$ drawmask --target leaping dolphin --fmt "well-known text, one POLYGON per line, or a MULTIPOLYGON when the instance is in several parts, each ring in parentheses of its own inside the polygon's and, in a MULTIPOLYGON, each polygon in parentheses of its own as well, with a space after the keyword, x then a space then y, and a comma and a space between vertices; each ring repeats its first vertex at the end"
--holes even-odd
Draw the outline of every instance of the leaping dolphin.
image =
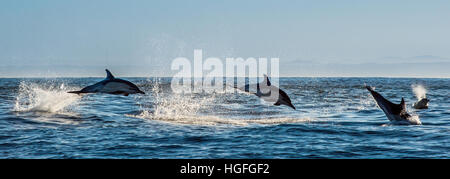
POLYGON ((386 99, 381 95, 370 87, 366 86, 367 89, 371 94, 375 100, 378 105, 382 110, 390 121, 396 123, 403 123, 417 125, 421 125, 421 123, 419 119, 414 117, 407 113, 406 107, 406 103, 402 97, 400 104, 395 104, 391 102, 386 99))
POLYGON ((104 80, 97 83, 93 85, 88 86, 79 91, 71 91, 67 93, 71 93, 79 94, 86 93, 104 93, 111 94, 128 96, 130 94, 137 94, 135 93, 145 94, 144 92, 139 89, 136 85, 128 81, 120 79, 114 77, 111 72, 107 69, 105 69, 107 74, 107 76, 104 80))
POLYGON ((264 75, 264 79, 263 82, 255 84, 248 84, 243 87, 238 88, 238 89, 249 93, 251 88, 254 89, 256 88, 256 93, 252 93, 253 94, 263 99, 264 101, 269 102, 273 102, 275 106, 285 105, 290 107, 294 109, 295 110, 296 109, 294 105, 292 105, 291 101, 288 95, 282 90, 275 86, 271 85, 271 83, 268 78, 267 75, 264 75))

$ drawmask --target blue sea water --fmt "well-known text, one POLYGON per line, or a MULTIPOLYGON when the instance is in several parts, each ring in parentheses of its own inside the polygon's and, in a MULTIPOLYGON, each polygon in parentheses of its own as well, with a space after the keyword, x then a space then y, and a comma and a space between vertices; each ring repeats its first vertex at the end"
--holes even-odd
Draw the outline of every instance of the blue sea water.
POLYGON ((194 158, 361 158, 450 158, 450 79, 388 78, 280 78, 280 86, 290 97, 297 110, 284 106, 274 106, 264 102, 254 95, 243 93, 181 94, 172 93, 170 89, 170 78, 126 78, 139 86, 147 94, 124 96, 101 94, 78 95, 65 93, 71 90, 77 90, 103 79, 98 78, 31 78, 29 79, 0 79, 0 158, 194 158), (404 96, 410 113, 418 116, 423 125, 392 125, 365 88, 364 84, 376 87, 377 91, 397 104, 404 96), (421 110, 412 109, 411 104, 417 101, 414 84, 424 86, 426 97, 431 99, 429 109, 421 110))

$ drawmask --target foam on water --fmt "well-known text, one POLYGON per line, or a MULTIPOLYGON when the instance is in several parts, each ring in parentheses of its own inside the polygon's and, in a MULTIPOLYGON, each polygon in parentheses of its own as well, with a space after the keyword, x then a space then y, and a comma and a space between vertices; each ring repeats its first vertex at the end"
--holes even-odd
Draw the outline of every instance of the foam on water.
POLYGON ((144 111, 137 115, 128 115, 126 116, 145 119, 156 120, 170 123, 179 124, 196 125, 207 126, 228 125, 247 126, 253 124, 272 125, 292 123, 298 123, 311 122, 316 121, 311 118, 307 117, 303 118, 269 118, 247 119, 234 119, 215 116, 200 116, 202 115, 195 116, 191 115, 171 117, 167 116, 158 116, 148 111, 144 111))
POLYGON ((413 114, 410 118, 408 118, 409 123, 415 125, 422 125, 422 122, 420 120, 418 115, 417 114, 413 114))

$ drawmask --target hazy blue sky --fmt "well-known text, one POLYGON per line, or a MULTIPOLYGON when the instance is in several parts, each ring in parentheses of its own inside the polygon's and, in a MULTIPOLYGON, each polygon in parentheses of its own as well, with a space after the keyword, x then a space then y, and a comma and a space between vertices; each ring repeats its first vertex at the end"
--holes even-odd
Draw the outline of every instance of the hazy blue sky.
POLYGON ((281 76, 399 76, 450 77, 450 1, 425 1, 421 0, 395 1, 353 1, 343 0, 339 1, 233 0, 120 0, 0 0, 0 77, 21 76, 104 76, 103 68, 110 68, 113 72, 122 76, 171 76, 170 63, 176 57, 182 56, 192 58, 194 49, 203 49, 205 57, 279 57, 281 76))

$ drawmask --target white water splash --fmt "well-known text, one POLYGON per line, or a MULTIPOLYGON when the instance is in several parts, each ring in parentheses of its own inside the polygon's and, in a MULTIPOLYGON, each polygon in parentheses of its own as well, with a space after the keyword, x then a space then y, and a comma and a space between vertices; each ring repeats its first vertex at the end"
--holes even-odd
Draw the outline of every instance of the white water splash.
POLYGON ((273 125, 291 123, 297 123, 312 122, 317 120, 308 117, 302 118, 269 118, 247 119, 235 119, 216 116, 205 116, 197 115, 199 116, 187 115, 178 115, 174 117, 169 116, 165 115, 161 116, 156 115, 148 111, 144 111, 137 115, 128 115, 126 116, 138 118, 154 120, 176 124, 196 125, 205 126, 231 125, 240 126, 247 126, 253 124, 269 125, 273 125))
POLYGON ((71 105, 77 102, 80 98, 80 96, 72 94, 67 93, 68 90, 63 83, 59 85, 52 85, 48 86, 36 83, 25 82, 21 82, 19 86, 19 90, 15 102, 14 111, 21 112, 40 112, 53 113, 62 112, 66 109, 71 105))
POLYGON ((214 96, 200 96, 193 94, 182 94, 168 93, 161 89, 162 88, 159 81, 151 82, 154 84, 152 88, 152 99, 146 98, 139 99, 142 101, 153 101, 151 112, 148 112, 151 110, 142 106, 141 107, 143 112, 135 117, 155 119, 155 120, 176 121, 180 121, 184 119, 190 118, 194 118, 198 117, 199 111, 206 109, 211 106, 214 100, 214 96))
POLYGON ((408 122, 413 125, 422 125, 422 122, 420 120, 418 115, 414 114, 408 119, 408 122))
POLYGON ((356 107, 358 111, 366 110, 371 109, 378 107, 378 106, 374 99, 372 95, 368 94, 366 94, 359 97, 358 105, 356 107))
POLYGON ((422 100, 420 99, 426 98, 426 96, 427 90, 421 85, 414 84, 416 85, 411 85, 413 92, 418 100, 422 100))

